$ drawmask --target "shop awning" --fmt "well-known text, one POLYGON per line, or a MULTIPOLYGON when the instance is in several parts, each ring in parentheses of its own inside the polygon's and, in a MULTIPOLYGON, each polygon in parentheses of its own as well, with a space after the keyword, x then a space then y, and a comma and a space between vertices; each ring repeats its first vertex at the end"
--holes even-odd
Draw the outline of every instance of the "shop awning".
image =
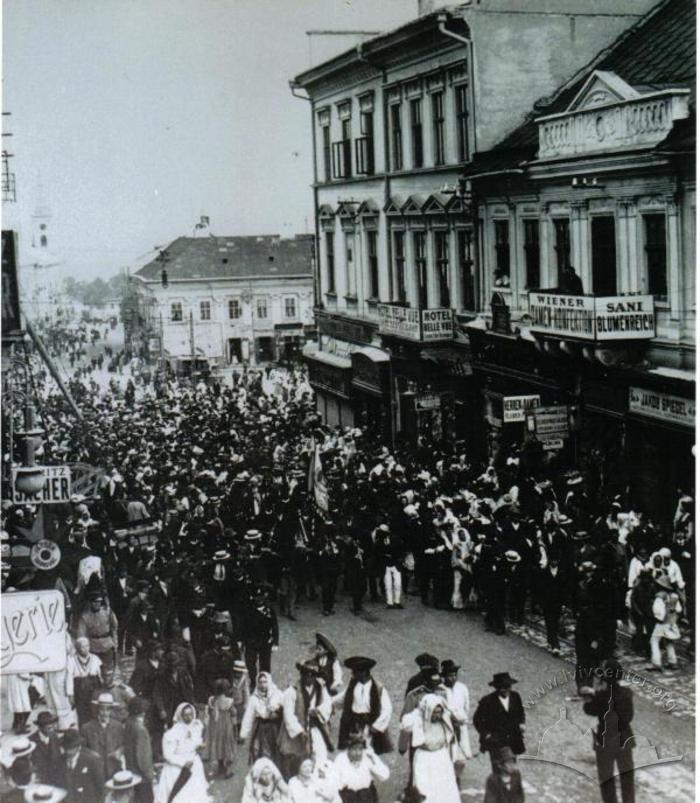
POLYGON ((370 346, 366 346, 355 350, 352 354, 361 354, 366 356, 372 361, 376 363, 387 362, 391 359, 388 353, 378 348, 370 346))
POLYGON ((350 369, 352 365, 350 358, 340 356, 323 351, 317 350, 311 352, 305 353, 304 357, 309 360, 314 360, 337 368, 350 369))

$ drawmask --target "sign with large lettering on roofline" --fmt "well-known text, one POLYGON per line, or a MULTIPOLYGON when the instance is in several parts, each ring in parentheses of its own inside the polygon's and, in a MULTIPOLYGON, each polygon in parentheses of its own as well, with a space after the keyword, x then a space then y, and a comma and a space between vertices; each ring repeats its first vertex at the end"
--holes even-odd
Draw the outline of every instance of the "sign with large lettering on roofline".
POLYGON ((41 469, 44 475, 44 484, 42 489, 33 494, 23 493, 16 489, 15 485, 17 473, 17 469, 13 469, 12 474, 13 491, 14 497, 13 501, 17 504, 21 503, 36 504, 66 503, 70 502, 72 492, 71 487, 71 471, 69 465, 61 466, 42 466, 41 469))
POLYGON ((532 319, 530 331, 563 338, 602 342, 648 339, 656 337, 653 295, 608 296, 602 297, 541 292, 528 293, 529 314, 532 319))
POLYGON ((1 674, 27 673, 40 673, 64 670, 67 659, 65 605, 62 593, 57 590, 3 593, 0 670, 1 674))
POLYGON ((629 411, 637 414, 667 422, 683 425, 691 428, 695 427, 695 404, 694 400, 632 386, 629 390, 629 411))

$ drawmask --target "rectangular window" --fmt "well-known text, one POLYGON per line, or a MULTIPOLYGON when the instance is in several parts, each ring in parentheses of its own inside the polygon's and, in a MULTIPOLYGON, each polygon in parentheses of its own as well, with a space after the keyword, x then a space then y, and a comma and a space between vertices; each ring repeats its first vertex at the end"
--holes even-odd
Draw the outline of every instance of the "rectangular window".
POLYGON ((183 310, 181 302, 173 302, 171 305, 171 313, 170 317, 172 322, 183 322, 183 310))
POLYGON ((462 286, 462 305, 464 310, 476 310, 475 297, 474 262, 472 255, 472 231, 468 229, 458 232, 459 263, 462 286))
POLYGON ((469 157, 468 111, 468 106, 467 85, 463 85, 455 87, 455 99, 456 113, 457 133, 458 155, 459 161, 467 161, 469 157))
POLYGON ((393 170, 398 171, 403 168, 402 143, 401 106, 402 105, 398 103, 390 106, 390 122, 391 144, 391 166, 393 170))
POLYGON ((356 173, 364 175, 370 175, 374 174, 374 134, 373 113, 369 112, 361 113, 360 123, 361 135, 355 142, 356 154, 355 152, 356 173))
POLYGON ((256 315, 258 319, 267 319, 268 315, 267 297, 261 297, 256 299, 256 315))
POLYGON ((510 272, 510 253, 509 230, 509 220, 494 220, 494 226, 496 261, 496 286, 509 286, 510 272), (500 278, 502 284, 497 284, 500 278))
POLYGON ((445 163, 444 131, 444 92, 441 91, 433 93, 432 98, 433 124, 433 153, 435 165, 441 165, 445 163))
POLYGON ((405 240, 403 231, 395 231, 393 234, 394 259, 397 281, 397 289, 398 301, 404 303, 407 297, 406 290, 405 259, 405 240))
POLYGON ((660 299, 667 299, 668 293, 667 268, 666 225, 666 218, 664 214, 650 214, 644 216, 644 226, 646 261, 648 285, 648 292, 660 299))
POLYGON ((593 293, 600 296, 615 295, 617 291, 616 240, 615 219, 612 215, 593 217, 591 221, 591 249, 593 293))
POLYGON ((377 231, 366 231, 367 243, 367 248, 369 272, 370 298, 375 299, 379 299, 379 276, 377 250, 377 231))
POLYGON ((354 258, 354 234, 350 233, 346 233, 345 238, 346 263, 347 281, 347 295, 353 297, 357 297, 357 289, 356 272, 354 258))
POLYGON ((332 179, 331 167, 331 151, 330 126, 327 125, 322 127, 322 139, 323 157, 324 179, 327 183, 332 179))
POLYGON ((435 256, 435 261, 439 285, 439 305, 442 309, 451 307, 450 300, 449 275, 449 260, 448 233, 445 231, 436 231, 434 234, 435 256))
POLYGON ((241 317, 241 307, 239 299, 230 299, 228 302, 228 309, 229 319, 237 319, 241 317))
POLYGON ((561 287, 564 282, 564 273, 570 262, 570 223, 568 218, 558 218, 553 220, 555 239, 554 246, 556 259, 557 273, 557 287, 561 287))
POLYGON ((523 222, 524 246, 525 256, 525 280, 527 289, 534 289, 540 287, 540 254, 539 223, 539 219, 525 219, 523 222))
POLYGON ((284 299, 284 314, 285 318, 290 319, 296 319, 296 299, 293 297, 288 297, 284 299))
POLYGON ((426 233, 418 231, 413 233, 414 257, 415 268, 418 288, 418 297, 419 309, 424 309, 428 308, 428 295, 427 276, 426 253, 426 233))
POLYGON ((205 321, 211 320, 211 301, 200 301, 200 320, 205 321))
POLYGON ((333 143, 333 178, 337 179, 342 178, 349 178, 352 174, 352 144, 351 137, 350 120, 341 120, 342 132, 342 137, 340 141, 333 143))
POLYGON ((335 265, 334 242, 334 232, 326 232, 325 235, 326 252, 327 292, 331 293, 335 293, 335 265))
POLYGON ((410 105, 411 127, 411 138, 413 166, 417 168, 423 167, 424 162, 423 149, 422 105, 422 99, 418 98, 411 101, 410 105))

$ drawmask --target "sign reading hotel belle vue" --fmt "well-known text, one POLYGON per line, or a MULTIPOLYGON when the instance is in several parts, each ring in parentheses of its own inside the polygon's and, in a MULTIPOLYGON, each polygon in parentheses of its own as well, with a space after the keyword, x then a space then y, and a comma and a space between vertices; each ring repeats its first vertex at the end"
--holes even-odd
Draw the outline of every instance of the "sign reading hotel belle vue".
POLYGON ((619 340, 636 340, 653 338, 656 334, 653 295, 614 296, 602 297, 568 295, 544 292, 530 292, 529 297, 529 314, 532 319, 531 330, 549 335, 600 342, 619 340))
POLYGON ((430 341, 451 340, 454 336, 454 319, 452 310, 447 308, 419 310, 387 304, 379 304, 378 309, 380 333, 417 341, 430 341))
POLYGON ((15 592, 3 594, 0 671, 4 674, 21 673, 40 673, 65 669, 67 659, 64 597, 58 589, 28 592, 15 592))

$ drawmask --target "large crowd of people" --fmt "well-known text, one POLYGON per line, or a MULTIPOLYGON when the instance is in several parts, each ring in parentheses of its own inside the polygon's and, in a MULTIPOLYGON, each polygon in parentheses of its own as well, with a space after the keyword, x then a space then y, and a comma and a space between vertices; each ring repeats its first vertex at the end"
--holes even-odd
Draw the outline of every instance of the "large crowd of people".
POLYGON ((327 637, 318 632, 314 654, 297 656, 298 681, 284 690, 275 685, 274 653, 280 648, 278 615, 294 620, 299 604, 318 605, 323 616, 333 616, 343 596, 356 616, 376 602, 391 610, 417 604, 482 617, 485 629, 500 636, 528 621, 543 621, 550 650, 557 655, 564 623, 573 621, 579 689, 587 696, 593 670, 615 657, 620 619, 634 633, 634 649, 648 655, 650 670, 673 671, 682 624, 693 625, 694 500, 682 494, 672 522, 653 522, 601 488, 593 496, 584 475, 575 471, 557 477, 530 470, 515 450, 487 463, 474 460, 464 444, 419 440, 416 446, 381 444, 367 429, 323 427, 303 367, 242 369, 228 381, 183 381, 154 372, 132 372, 133 356, 109 349, 81 362, 80 343, 68 386, 84 418, 78 421, 45 371, 35 372, 45 435, 41 453, 44 462, 86 463, 106 469, 92 496, 74 496, 64 514, 44 523, 43 536, 58 545, 60 559, 48 570, 19 559, 38 512, 33 506, 3 502, 2 592, 59 588, 66 604, 68 664, 61 672, 6 677, 16 739, 4 763, 12 790, 63 790, 74 803, 125 801, 189 803, 208 800, 212 777, 229 778, 237 750, 246 750, 250 764, 242 801, 376 802, 376 788, 390 776, 382 755, 397 748, 408 757, 404 799, 456 803, 471 748, 468 729, 472 723, 493 763, 486 800, 523 799, 516 757, 522 751, 523 711, 507 671, 494 675, 494 691, 471 712, 468 692, 453 660, 418 655, 419 673, 408 682, 403 710, 397 720, 383 679, 373 677, 371 657, 341 656, 327 637), (126 367, 129 383, 96 381, 103 367, 113 374, 126 367), (329 503, 318 505, 319 460, 329 503))

